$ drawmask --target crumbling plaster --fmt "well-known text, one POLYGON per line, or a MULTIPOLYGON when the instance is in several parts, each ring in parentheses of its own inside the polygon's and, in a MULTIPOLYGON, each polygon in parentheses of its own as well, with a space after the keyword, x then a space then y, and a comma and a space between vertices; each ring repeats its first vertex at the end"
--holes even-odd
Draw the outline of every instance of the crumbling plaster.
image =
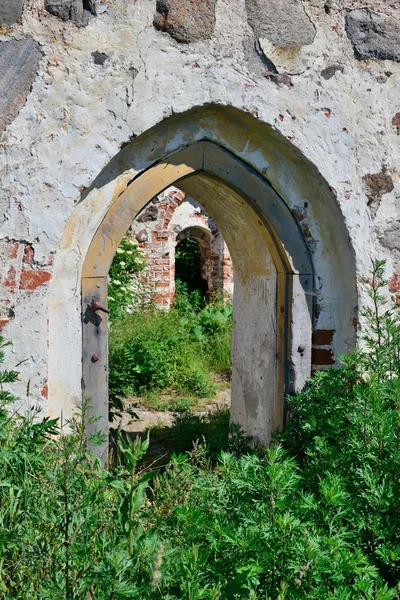
MULTIPOLYGON (((345 10, 367 5, 399 19, 397 3, 371 0, 367 2, 303 0, 302 4, 317 31, 313 43, 297 49, 276 47, 270 39, 260 39, 258 51, 252 49, 257 41, 247 19, 245 0, 217 0, 213 37, 185 45, 154 29, 155 0, 116 0, 106 3, 106 10, 81 29, 46 12, 42 0, 26 0, 21 21, 0 36, 0 40, 30 36, 39 43, 43 54, 38 73, 24 107, 0 138, 1 207, 0 240, 34 246, 35 258, 29 268, 51 270, 52 255, 57 252, 65 225, 85 190, 123 145, 167 117, 208 103, 232 106, 256 116, 286 137, 315 165, 336 195, 355 252, 358 277, 365 275, 374 256, 386 258, 389 277, 400 269, 388 244, 380 243, 388 229, 399 216, 399 132, 392 124, 393 116, 399 112, 400 65, 393 61, 357 60, 345 30, 345 10), (393 190, 383 195, 374 218, 369 211, 363 176, 385 172, 393 180, 393 190), (96 64, 91 53, 98 51, 109 56, 102 65, 96 64), (265 55, 284 78, 279 80, 264 63, 265 55), (334 65, 339 67, 328 79, 321 74, 334 65)), ((47 307, 49 300, 49 283, 45 282, 32 290, 6 289, 0 319, 5 320, 4 335, 13 341, 10 366, 20 363, 21 378, 18 392, 24 400, 40 402, 47 411, 47 307)), ((23 269, 23 252, 10 259, 7 243, 1 245, 2 277, 0 284, 3 288, 12 260, 18 273, 23 269)), ((65 285, 72 298, 79 290, 78 272, 74 289, 69 281, 56 280, 59 286, 65 285)), ((311 221, 313 241, 318 245, 318 231, 311 214, 303 214, 303 219, 311 221)), ((76 321, 79 305, 71 302, 71 321, 76 321)), ((297 198, 297 211, 306 211, 305 198, 297 198)), ((72 261, 81 251, 78 245, 70 250, 72 261)), ((257 148, 251 148, 252 162, 257 161, 257 148)), ((364 293, 360 282, 359 293, 362 304, 364 293)), ((180 144, 171 140, 171 150, 180 144)))

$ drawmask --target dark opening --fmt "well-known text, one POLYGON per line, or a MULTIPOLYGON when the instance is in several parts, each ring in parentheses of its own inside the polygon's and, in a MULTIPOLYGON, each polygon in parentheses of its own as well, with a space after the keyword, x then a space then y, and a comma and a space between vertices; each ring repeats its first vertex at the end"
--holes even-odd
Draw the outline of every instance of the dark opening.
POLYGON ((177 244, 175 252, 175 279, 186 287, 188 292, 199 291, 202 297, 206 297, 208 293, 208 282, 201 276, 201 261, 202 257, 199 245, 196 241, 190 238, 185 238, 177 244))

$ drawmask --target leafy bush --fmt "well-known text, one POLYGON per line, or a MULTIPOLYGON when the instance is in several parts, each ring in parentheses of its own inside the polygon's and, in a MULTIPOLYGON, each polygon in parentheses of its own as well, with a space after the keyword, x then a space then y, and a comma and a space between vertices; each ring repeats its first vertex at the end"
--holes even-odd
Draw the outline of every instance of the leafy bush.
POLYGON ((110 378, 109 387, 111 401, 130 395, 142 394, 150 390, 169 392, 173 391, 201 398, 214 396, 216 387, 209 372, 220 373, 230 373, 230 352, 232 325, 232 310, 230 306, 219 302, 209 305, 196 314, 192 309, 163 311, 155 309, 135 312, 114 323, 110 338, 110 378))
POLYGON ((145 268, 146 262, 143 252, 139 249, 137 244, 130 236, 126 235, 122 240, 120 245, 117 249, 109 271, 108 284, 108 302, 110 313, 110 321, 112 322, 123 317, 126 312, 130 312, 137 307, 142 295, 140 284, 135 276, 145 268))
MULTIPOLYGON (((140 514, 146 487, 153 474, 139 475, 135 473, 136 463, 146 450, 147 442, 129 443, 119 439, 119 446, 125 463, 111 472, 103 468, 87 449, 87 442, 94 444, 100 442, 99 435, 87 440, 85 434, 86 408, 68 424, 72 432, 67 436, 54 420, 45 418, 40 421, 36 410, 26 416, 15 414, 13 403, 16 399, 1 387, 0 395, 0 597, 5 599, 26 600, 105 600, 137 597, 151 589, 152 567, 158 550, 148 537, 146 544, 140 544, 140 514)), ((16 372, 3 371, 0 375, 1 385, 15 382, 16 372)), ((0 337, 0 349, 5 348, 4 340, 0 337)), ((1 349, 0 362, 5 358, 1 349)))
MULTIPOLYGON (((400 520, 397 504, 400 492, 400 342, 399 314, 385 305, 382 263, 374 267, 370 291, 371 305, 364 313, 369 322, 364 348, 343 359, 343 367, 315 375, 305 391, 290 400, 292 419, 271 448, 249 452, 247 438, 236 428, 229 428, 227 410, 206 417, 180 416, 170 432, 186 454, 174 455, 164 474, 136 473, 136 466, 148 442, 119 440, 119 451, 124 464, 106 472, 87 450, 84 430, 85 414, 71 422, 72 434, 55 437, 57 422, 7 414, 14 397, 2 388, 0 394, 0 597, 19 600, 104 600, 130 598, 149 600, 354 600, 400 600, 400 520)), ((0 376, 1 384, 11 385, 17 374, 4 372, 0 376)))

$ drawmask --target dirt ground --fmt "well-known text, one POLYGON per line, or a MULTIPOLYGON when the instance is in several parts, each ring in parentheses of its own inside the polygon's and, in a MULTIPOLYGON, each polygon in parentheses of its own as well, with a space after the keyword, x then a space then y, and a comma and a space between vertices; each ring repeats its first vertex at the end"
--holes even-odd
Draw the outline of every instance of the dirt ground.
MULTIPOLYGON (((165 410, 156 410, 140 405, 140 398, 129 398, 126 405, 128 410, 132 410, 138 418, 134 418, 127 412, 122 413, 122 418, 114 419, 113 426, 134 436, 145 432, 149 429, 169 427, 172 425, 177 414, 176 412, 165 410)), ((209 412, 225 406, 230 407, 231 401, 231 388, 226 388, 218 391, 215 397, 207 401, 206 405, 200 410, 191 413, 197 415, 203 415, 209 412)))

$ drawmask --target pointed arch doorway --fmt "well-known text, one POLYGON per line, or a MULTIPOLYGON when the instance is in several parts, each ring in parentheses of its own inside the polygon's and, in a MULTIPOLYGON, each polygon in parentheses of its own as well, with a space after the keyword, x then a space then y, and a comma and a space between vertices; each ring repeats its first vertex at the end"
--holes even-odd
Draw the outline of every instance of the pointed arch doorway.
MULTIPOLYGON (((301 233, 293 217, 279 197, 266 182, 241 161, 225 150, 210 142, 201 142, 171 155, 134 179, 108 211, 93 239, 83 267, 82 286, 82 308, 85 315, 83 329, 83 384, 85 397, 96 398, 95 409, 103 419, 98 425, 106 431, 108 410, 107 381, 107 315, 93 309, 93 301, 104 307, 107 301, 107 275, 116 249, 126 231, 126 224, 132 221, 153 197, 171 185, 178 186, 202 204, 218 225, 231 253, 235 276, 234 309, 234 329, 232 347, 232 418, 260 443, 268 443, 272 433, 283 421, 285 386, 287 392, 291 326, 293 278, 303 287, 301 314, 308 322, 308 335, 304 336, 303 345, 309 348, 311 344, 311 306, 307 305, 306 289, 312 282, 313 273, 308 251, 301 233), (279 227, 282 231, 283 239, 276 234, 279 227)), ((309 374, 311 365, 307 364, 305 370, 309 374)), ((297 302, 296 311, 300 311, 300 302, 297 302)))
MULTIPOLYGON (((93 307, 106 305, 108 271, 117 247, 132 221, 154 197, 173 184, 199 202, 216 222, 229 248, 235 272, 234 327, 232 346, 232 418, 260 443, 268 443, 275 428, 282 426, 284 415, 284 394, 302 386, 311 371, 314 283, 317 276, 326 271, 328 293, 339 275, 338 302, 329 304, 333 317, 338 313, 343 323, 335 322, 335 351, 352 344, 351 318, 356 297, 354 259, 340 210, 327 184, 307 159, 278 134, 240 111, 219 107, 203 107, 167 120, 136 139, 114 159, 96 180, 67 224, 56 261, 50 320, 50 341, 49 394, 55 409, 63 403, 56 384, 60 382, 60 345, 63 340, 71 346, 67 331, 72 332, 73 322, 63 329, 60 325, 60 318, 71 312, 65 288, 54 288, 58 275, 81 283, 81 305, 77 308, 73 342, 81 368, 82 395, 92 399, 94 410, 100 417, 95 427, 108 430, 107 315, 93 307), (318 258, 317 271, 295 212, 289 205, 305 197, 321 221, 320 234, 326 251, 318 258), (342 243, 340 256, 328 252, 338 242, 342 243), (77 344, 76 331, 81 331, 81 347, 77 344), (347 297, 340 292, 343 287, 347 290, 347 297), (73 259, 66 265, 65 256, 73 259)), ((65 378, 68 365, 78 373, 74 356, 62 368, 65 378)), ((106 444, 99 452, 106 453, 106 444)))

